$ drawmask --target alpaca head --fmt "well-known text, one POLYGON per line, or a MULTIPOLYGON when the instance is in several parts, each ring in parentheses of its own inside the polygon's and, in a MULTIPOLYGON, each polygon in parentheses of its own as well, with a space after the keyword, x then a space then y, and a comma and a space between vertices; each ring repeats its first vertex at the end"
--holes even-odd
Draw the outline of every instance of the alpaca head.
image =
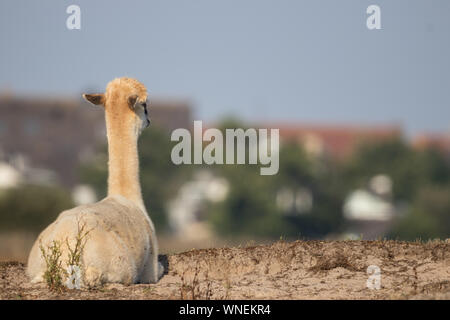
POLYGON ((139 135, 143 129, 149 126, 150 123, 147 112, 147 91, 144 85, 135 79, 129 78, 117 78, 108 83, 105 93, 97 94, 83 94, 83 98, 95 105, 100 105, 104 107, 106 114, 106 121, 117 130, 120 128, 130 128, 139 135))

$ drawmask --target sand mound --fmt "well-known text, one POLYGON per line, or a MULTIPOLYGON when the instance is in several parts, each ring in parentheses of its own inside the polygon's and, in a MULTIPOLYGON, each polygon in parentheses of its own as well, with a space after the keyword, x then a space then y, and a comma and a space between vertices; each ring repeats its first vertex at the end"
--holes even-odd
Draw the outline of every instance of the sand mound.
POLYGON ((168 267, 168 271, 157 285, 140 284, 128 286, 110 284, 100 288, 88 290, 69 290, 59 293, 51 292, 42 284, 29 284, 25 274, 25 265, 9 261, 0 265, 0 299, 253 299, 450 299, 450 241, 432 241, 427 243, 388 241, 307 241, 285 242, 280 241, 273 244, 240 248, 220 248, 196 250, 161 257, 162 262, 168 267), (369 289, 366 284, 369 276, 366 269, 371 265, 379 266, 381 273, 381 286, 379 290, 369 289))

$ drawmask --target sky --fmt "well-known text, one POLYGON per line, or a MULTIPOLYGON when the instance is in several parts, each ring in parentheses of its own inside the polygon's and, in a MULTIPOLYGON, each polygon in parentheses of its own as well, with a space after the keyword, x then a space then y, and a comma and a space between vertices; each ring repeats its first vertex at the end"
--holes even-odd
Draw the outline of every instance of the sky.
POLYGON ((42 0, 38 1, 2 0, 0 4, 0 90, 22 95, 60 95, 77 96, 86 91, 103 91, 107 83, 115 77, 126 76, 135 77, 146 85, 151 97, 187 99, 193 103, 195 120, 214 121, 223 116, 236 116, 248 121, 317 123, 371 125, 400 124, 409 135, 424 132, 450 132, 450 0, 398 0, 394 1, 336 0, 164 0, 156 1, 42 0), (381 30, 368 30, 366 9, 371 3, 381 7, 381 30), (81 30, 68 30, 66 8, 74 3, 81 8, 81 30))

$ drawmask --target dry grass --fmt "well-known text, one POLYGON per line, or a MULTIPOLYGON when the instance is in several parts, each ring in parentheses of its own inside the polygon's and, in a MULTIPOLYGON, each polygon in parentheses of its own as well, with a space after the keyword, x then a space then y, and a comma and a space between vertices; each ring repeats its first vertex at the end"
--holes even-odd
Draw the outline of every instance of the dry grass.
POLYGON ((80 277, 82 282, 83 274, 74 274, 79 270, 83 270, 83 266, 82 257, 85 245, 88 239, 87 237, 91 230, 86 230, 86 224, 78 221, 77 226, 77 233, 74 240, 74 244, 73 249, 70 244, 68 236, 65 240, 65 244, 68 252, 64 265, 62 258, 63 253, 62 248, 62 242, 55 240, 45 248, 40 242, 40 249, 43 257, 46 263, 46 270, 44 274, 44 278, 49 289, 55 291, 63 291, 66 287, 65 281, 70 280, 71 282, 71 287, 76 286, 76 278, 80 277))
POLYGON ((195 268, 194 273, 191 281, 186 280, 186 276, 187 270, 185 270, 181 276, 180 297, 181 300, 210 300, 212 295, 211 288, 211 281, 208 277, 208 271, 206 271, 204 280, 200 284, 199 278, 200 268, 198 262, 195 268))
POLYGON ((62 291, 64 288, 63 281, 67 274, 62 264, 61 258, 62 254, 61 247, 61 242, 53 240, 52 243, 45 248, 41 243, 40 248, 41 252, 46 264, 46 270, 44 274, 44 278, 48 288, 53 291, 62 291))

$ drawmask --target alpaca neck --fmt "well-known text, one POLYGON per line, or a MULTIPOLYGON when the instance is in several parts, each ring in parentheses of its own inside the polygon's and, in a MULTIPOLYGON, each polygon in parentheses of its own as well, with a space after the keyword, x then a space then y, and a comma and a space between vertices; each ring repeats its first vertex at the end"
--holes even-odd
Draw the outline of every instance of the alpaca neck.
POLYGON ((114 128, 107 123, 108 149, 109 158, 108 167, 109 172, 108 181, 108 196, 120 195, 132 201, 137 205, 145 212, 145 207, 142 199, 141 188, 139 180, 139 164, 137 140, 138 138, 137 134, 128 128, 114 128))

